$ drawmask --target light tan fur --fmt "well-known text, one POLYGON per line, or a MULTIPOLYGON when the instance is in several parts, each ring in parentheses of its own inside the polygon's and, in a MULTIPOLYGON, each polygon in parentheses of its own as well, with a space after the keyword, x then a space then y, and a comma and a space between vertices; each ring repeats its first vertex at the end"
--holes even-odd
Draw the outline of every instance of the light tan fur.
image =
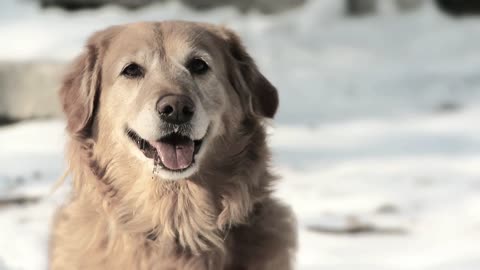
POLYGON ((88 40, 86 50, 74 63, 59 94, 67 117, 69 173, 73 179, 73 189, 70 199, 57 213, 55 218, 50 251, 50 269, 90 269, 176 269, 285 270, 292 269, 296 238, 294 219, 288 208, 270 197, 274 178, 268 168, 270 156, 266 143, 263 119, 274 117, 278 102, 277 91, 261 74, 235 34, 222 27, 206 24, 183 22, 163 22, 159 23, 141 23, 113 27, 95 34, 88 40), (170 180, 152 172, 153 166, 124 135, 124 125, 131 124, 149 128, 150 124, 144 116, 151 100, 166 91, 175 91, 192 96, 208 117, 210 127, 195 169, 187 176, 180 179, 170 180), (208 58, 212 73, 199 79, 189 76, 182 64, 189 55, 199 50, 208 58), (148 67, 148 76, 137 82, 128 81, 119 77, 120 63, 127 56, 148 67))

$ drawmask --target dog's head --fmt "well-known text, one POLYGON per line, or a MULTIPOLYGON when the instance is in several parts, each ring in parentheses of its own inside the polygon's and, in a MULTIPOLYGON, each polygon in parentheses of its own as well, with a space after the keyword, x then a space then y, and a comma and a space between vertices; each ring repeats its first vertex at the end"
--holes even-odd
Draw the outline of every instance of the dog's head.
POLYGON ((158 23, 140 23, 113 27, 94 34, 88 41, 86 51, 75 61, 72 71, 66 76, 60 95, 67 118, 67 128, 72 137, 79 139, 92 138, 98 144, 103 144, 107 154, 124 155, 134 159, 146 170, 153 172, 159 178, 169 180, 184 179, 196 173, 202 166, 202 161, 206 155, 215 155, 212 145, 228 132, 235 132, 246 117, 250 119, 273 118, 278 105, 277 91, 259 71, 236 34, 222 27, 206 24, 183 22, 162 22, 158 23))

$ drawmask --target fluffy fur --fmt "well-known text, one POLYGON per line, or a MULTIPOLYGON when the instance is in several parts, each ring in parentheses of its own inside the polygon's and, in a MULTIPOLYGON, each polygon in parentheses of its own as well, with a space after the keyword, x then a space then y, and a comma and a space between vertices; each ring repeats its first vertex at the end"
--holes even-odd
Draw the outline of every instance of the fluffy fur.
MULTIPOLYGON (((50 251, 50 269, 176 269, 291 270, 296 241, 295 224, 291 211, 271 197, 272 187, 275 178, 268 169, 270 155, 266 143, 266 136, 262 120, 274 116, 278 103, 277 91, 261 74, 235 34, 229 30, 213 25, 183 22, 162 22, 116 26, 94 34, 87 43, 86 50, 74 63, 70 72, 66 76, 59 95, 67 118, 69 172, 73 179, 73 189, 70 199, 57 213, 55 218, 50 251), (133 122, 152 97, 157 96, 166 89, 185 89, 182 93, 194 96, 209 115, 211 130, 197 163, 198 168, 189 175, 173 180, 154 174, 148 160, 138 155, 138 151, 123 133, 124 124, 133 122), (117 77, 116 62, 131 51, 137 54, 145 50, 160 56, 159 64, 151 64, 149 70, 159 68, 135 84, 117 77), (172 63, 200 47, 209 54, 212 76, 193 80, 172 63), (194 87, 198 92, 187 92, 194 87)), ((140 58, 150 63, 152 57, 147 55, 140 58)))

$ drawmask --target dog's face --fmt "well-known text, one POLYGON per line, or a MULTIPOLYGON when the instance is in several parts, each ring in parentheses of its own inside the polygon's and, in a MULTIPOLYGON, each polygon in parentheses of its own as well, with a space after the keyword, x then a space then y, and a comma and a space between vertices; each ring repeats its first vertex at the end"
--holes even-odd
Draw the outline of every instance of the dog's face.
POLYGON ((159 23, 142 23, 114 27, 98 33, 89 40, 87 52, 78 59, 71 74, 67 75, 61 94, 68 123, 68 129, 74 137, 92 137, 99 144, 110 145, 114 154, 128 156, 139 161, 144 170, 150 171, 160 179, 173 180, 188 178, 201 169, 203 159, 215 154, 214 143, 227 133, 239 128, 246 117, 273 117, 278 104, 277 91, 260 73, 240 43, 238 37, 226 29, 210 25, 184 22, 163 22, 159 23))

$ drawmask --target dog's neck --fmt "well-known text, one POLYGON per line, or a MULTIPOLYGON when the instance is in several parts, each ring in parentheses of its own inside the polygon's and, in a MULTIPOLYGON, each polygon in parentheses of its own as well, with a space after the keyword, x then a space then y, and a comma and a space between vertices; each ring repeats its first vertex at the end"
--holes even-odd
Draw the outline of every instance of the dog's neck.
POLYGON ((261 141, 242 148, 241 154, 250 157, 241 159, 238 155, 212 172, 197 176, 201 181, 197 179, 174 181, 151 181, 151 175, 114 175, 117 170, 115 163, 98 159, 95 154, 95 142, 88 140, 76 145, 83 154, 84 162, 89 167, 79 172, 73 172, 75 181, 75 193, 90 192, 93 188, 98 194, 98 199, 96 203, 106 212, 106 216, 111 218, 110 222, 118 232, 143 237, 146 241, 162 243, 172 243, 172 249, 176 250, 181 249, 193 254, 198 254, 215 250, 222 250, 224 246, 224 240, 230 228, 245 223, 252 212, 255 205, 270 193, 268 187, 273 178, 266 170, 253 170, 251 166, 265 168, 266 158, 252 155, 253 147, 265 147, 263 134, 259 134, 261 141), (85 179, 95 179, 90 188, 84 189, 85 179), (243 160, 244 164, 239 164, 238 160, 243 160), (235 167, 235 172, 232 177, 232 171, 235 167))

